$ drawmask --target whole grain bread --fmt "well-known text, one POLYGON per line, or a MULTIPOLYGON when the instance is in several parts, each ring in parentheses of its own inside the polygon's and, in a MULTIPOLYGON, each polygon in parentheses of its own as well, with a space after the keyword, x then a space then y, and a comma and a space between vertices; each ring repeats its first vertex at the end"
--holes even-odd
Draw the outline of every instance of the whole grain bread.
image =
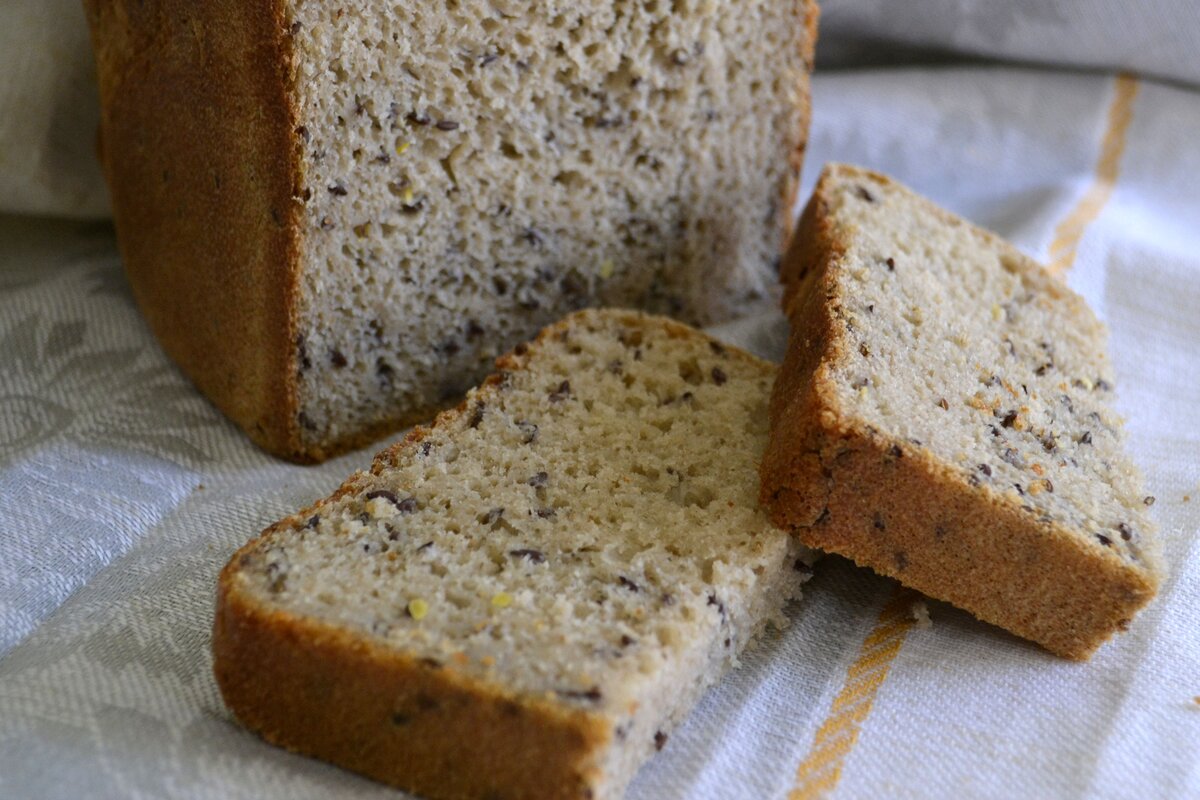
POLYGON ((291 459, 313 461, 416 421, 458 400, 502 352, 568 311, 593 304, 638 307, 705 324, 737 315, 772 296, 809 124, 808 85, 817 16, 814 0, 773 0, 767 3, 529 3, 510 0, 401 4, 372 0, 327 3, 292 0, 85 0, 95 43, 102 107, 100 152, 111 192, 118 238, 134 294, 162 345, 203 392, 265 449, 291 459))
POLYGON ((1070 658, 1085 658, 1150 600, 1161 580, 1160 558, 1142 479, 1124 450, 1121 422, 1112 410, 1113 376, 1105 351, 1106 331, 1082 300, 1019 250, 874 172, 833 164, 824 172, 806 208, 782 273, 792 334, 771 405, 771 438, 761 466, 761 498, 776 522, 793 530, 810 546, 841 554, 1070 658))
POLYGON ((769 522, 757 504, 757 464, 765 443, 773 366, 672 321, 629 312, 583 310, 498 361, 498 371, 459 406, 378 456, 370 472, 353 475, 334 495, 268 529, 234 556, 221 575, 214 637, 215 671, 224 699, 240 720, 267 740, 432 798, 615 798, 645 759, 664 745, 674 725, 801 588, 814 554, 769 522))

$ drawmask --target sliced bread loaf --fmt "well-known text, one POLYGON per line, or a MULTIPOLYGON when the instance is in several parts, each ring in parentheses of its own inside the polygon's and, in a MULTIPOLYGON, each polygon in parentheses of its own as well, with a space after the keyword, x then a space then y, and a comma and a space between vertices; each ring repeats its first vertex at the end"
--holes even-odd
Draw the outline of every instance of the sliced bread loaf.
POLYGON ((664 743, 673 726, 798 590, 810 573, 811 552, 771 524, 757 506, 757 463, 766 441, 768 400, 774 367, 677 323, 632 312, 578 312, 498 362, 499 372, 428 428, 418 428, 328 499, 273 526, 235 555, 221 576, 214 636, 215 670, 224 698, 239 719, 269 740, 432 798, 618 798, 639 765, 664 743))
POLYGON ((86 0, 96 48, 102 103, 102 157, 111 189, 117 232, 134 294, 165 349, 213 401, 267 450, 296 460, 315 460, 429 416, 483 376, 496 356, 570 310, 591 305, 638 307, 705 324, 741 313, 770 297, 786 235, 807 130, 808 83, 817 14, 814 0, 773 0, 763 3, 535 3, 500 0, 442 3, 155 0, 86 0))
POLYGON ((771 439, 761 467, 762 499, 777 523, 795 530, 806 544, 841 554, 1071 658, 1085 658, 1154 596, 1160 577, 1159 555, 1141 476, 1123 450, 1121 423, 1111 408, 1114 377, 1105 353, 1105 330, 1081 299, 1012 246, 874 173, 847 166, 827 167, 805 212, 783 271, 792 332, 784 366, 773 393, 771 439))

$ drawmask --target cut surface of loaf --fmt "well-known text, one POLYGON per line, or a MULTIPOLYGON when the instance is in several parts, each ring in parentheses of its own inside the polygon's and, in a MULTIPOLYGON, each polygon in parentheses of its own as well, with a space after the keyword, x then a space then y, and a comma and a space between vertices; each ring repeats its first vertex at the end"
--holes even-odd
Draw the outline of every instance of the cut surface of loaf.
POLYGON ((582 311, 571 316, 497 362, 499 370, 459 406, 378 456, 371 471, 353 475, 335 495, 269 529, 234 556, 221 576, 214 638, 215 670, 224 698, 239 719, 271 741, 433 798, 618 798, 639 765, 663 744, 676 722, 798 592, 811 570, 812 552, 769 523, 757 504, 757 465, 767 436, 767 406, 775 367, 677 323, 632 312, 582 311))
POLYGON ((599 305, 641 307, 702 324, 728 318, 766 301, 773 290, 807 133, 808 83, 817 14, 814 0, 694 4, 473 2, 397 4, 380 0, 236 2, 88 0, 102 95, 102 149, 121 247, 135 295, 164 346, 205 392, 267 450, 311 461, 423 418, 459 398, 503 351, 574 308, 599 305))
POLYGON ((1161 578, 1160 558, 1141 476, 1123 449, 1122 423, 1112 409, 1114 376, 1105 352, 1106 332, 1084 301, 1016 248, 921 198, 883 176, 846 165, 829 165, 808 204, 783 269, 785 309, 793 326, 786 358, 773 393, 771 439, 761 467, 761 497, 776 522, 796 531, 805 544, 841 554, 1071 658, 1085 658, 1153 597, 1161 578))

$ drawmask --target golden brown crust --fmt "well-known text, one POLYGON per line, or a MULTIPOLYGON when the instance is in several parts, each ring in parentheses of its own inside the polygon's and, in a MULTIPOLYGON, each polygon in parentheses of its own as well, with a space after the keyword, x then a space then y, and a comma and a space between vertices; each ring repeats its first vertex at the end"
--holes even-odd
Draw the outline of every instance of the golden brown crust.
POLYGON ((826 181, 823 176, 806 209, 782 273, 787 285, 784 305, 793 326, 787 352, 771 401, 771 436, 761 466, 761 500, 776 524, 794 531, 809 546, 841 554, 937 599, 943 599, 1067 658, 1085 659, 1153 597, 1159 583, 1154 571, 1129 565, 1113 552, 1057 524, 1039 524, 986 486, 972 487, 922 447, 882 435, 840 408, 825 364, 839 361, 847 345, 831 310, 838 291, 832 275, 845 249, 827 215, 826 181))
POLYGON ((292 55, 282 0, 248 3, 241 0, 157 0, 85 0, 96 54, 101 100, 101 159, 108 180, 120 246, 134 296, 163 347, 203 393, 267 451, 299 458, 294 350, 300 208, 293 195, 298 182, 300 153, 290 92, 292 55))

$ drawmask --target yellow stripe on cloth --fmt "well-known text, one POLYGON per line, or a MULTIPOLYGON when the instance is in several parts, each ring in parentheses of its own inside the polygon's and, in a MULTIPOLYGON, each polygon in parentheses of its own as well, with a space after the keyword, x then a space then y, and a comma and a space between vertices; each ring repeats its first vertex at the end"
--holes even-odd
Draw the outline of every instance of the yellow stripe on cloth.
POLYGON ((909 629, 915 624, 911 611, 913 603, 921 597, 915 592, 898 586, 882 611, 874 628, 864 641, 858 656, 848 669, 843 687, 833 701, 829 714, 816 733, 811 749, 798 768, 794 787, 789 794, 789 800, 809 800, 826 796, 835 788, 840 778, 843 764, 856 742, 860 728, 870 712, 877 692, 884 682, 909 629))
POLYGON ((1125 148, 1127 131, 1133 116, 1133 104, 1140 86, 1134 77, 1124 74, 1116 79, 1113 99, 1109 109, 1107 126, 1102 139, 1101 150, 1091 185, 1069 215, 1062 220, 1057 227, 1049 249, 1050 271, 1061 276, 1074 264, 1079 244, 1086 229, 1099 215, 1110 198, 1118 177, 1120 162, 1125 148))

